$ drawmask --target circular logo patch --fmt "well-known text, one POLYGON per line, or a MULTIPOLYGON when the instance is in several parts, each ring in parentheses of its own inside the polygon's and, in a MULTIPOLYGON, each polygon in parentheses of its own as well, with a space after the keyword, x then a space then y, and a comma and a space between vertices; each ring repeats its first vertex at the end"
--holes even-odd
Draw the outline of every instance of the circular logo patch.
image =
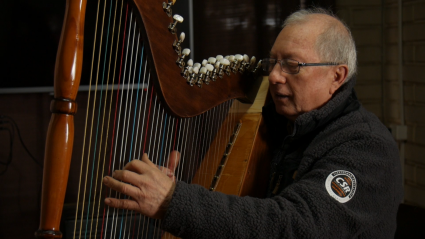
POLYGON ((331 173, 326 179, 325 186, 329 195, 341 203, 345 203, 349 201, 354 195, 356 190, 357 184, 355 176, 350 172, 342 170, 338 170, 331 173))

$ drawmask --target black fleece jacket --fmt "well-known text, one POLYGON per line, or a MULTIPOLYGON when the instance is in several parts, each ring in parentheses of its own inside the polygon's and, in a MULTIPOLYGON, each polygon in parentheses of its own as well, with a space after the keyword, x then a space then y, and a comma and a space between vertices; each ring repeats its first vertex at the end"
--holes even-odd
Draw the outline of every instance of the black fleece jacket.
POLYGON ((274 105, 264 107, 263 112, 267 125, 276 129, 275 142, 277 147, 272 164, 268 198, 263 199, 248 197, 239 197, 210 191, 197 185, 190 185, 183 182, 177 182, 176 188, 162 224, 163 229, 183 238, 375 238, 393 238, 396 227, 396 215, 398 206, 402 198, 401 172, 397 146, 387 128, 373 114, 366 111, 357 100, 353 88, 356 79, 352 79, 339 90, 329 102, 319 109, 300 115, 294 123, 292 134, 285 133, 288 124, 285 118, 278 116, 274 109, 274 105))

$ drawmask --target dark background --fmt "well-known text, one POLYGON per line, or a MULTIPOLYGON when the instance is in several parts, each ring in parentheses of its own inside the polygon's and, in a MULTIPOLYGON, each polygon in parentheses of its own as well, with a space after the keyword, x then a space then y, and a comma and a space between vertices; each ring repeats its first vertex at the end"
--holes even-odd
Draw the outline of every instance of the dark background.
MULTIPOLYGON (((2 63, 0 67, 1 76, 0 88, 52 86, 56 53, 60 36, 66 1, 62 0, 41 0, 37 1, 23 0, 15 0, 11 1, 2 1, 0 9, 0 48, 2 63), (19 13, 11 9, 19 9, 19 13)), ((212 1, 193 1, 195 56, 197 61, 218 55, 242 54, 255 55, 258 59, 267 56, 276 36, 279 32, 284 18, 292 12, 300 8, 300 1, 266 0, 216 0, 212 1)), ((85 38, 83 68, 81 85, 88 85, 89 72, 94 28, 96 13, 97 1, 88 1, 86 13, 85 38)), ((187 34, 183 47, 189 47, 189 28, 188 0, 179 0, 174 7, 173 14, 178 13, 185 18, 183 25, 179 27, 179 32, 183 31, 187 34)), ((321 6, 334 10, 334 0, 324 0, 322 1, 304 1, 306 6, 321 6)))

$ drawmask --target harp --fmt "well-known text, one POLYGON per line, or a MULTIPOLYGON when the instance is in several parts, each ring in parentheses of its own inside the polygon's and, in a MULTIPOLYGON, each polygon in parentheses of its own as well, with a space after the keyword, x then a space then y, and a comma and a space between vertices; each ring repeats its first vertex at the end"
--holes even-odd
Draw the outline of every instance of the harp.
MULTIPOLYGON (((242 114, 244 106, 237 108, 235 99, 252 103, 262 79, 254 72, 259 70, 257 65, 231 59, 229 67, 225 61, 209 72, 192 70, 183 65, 185 52, 181 52, 175 32, 176 21, 169 15, 173 2, 165 2, 158 0, 113 0, 98 5, 98 14, 108 16, 98 27, 114 25, 118 27, 110 31, 96 30, 95 37, 101 46, 91 54, 99 56, 99 63, 92 63, 96 73, 91 74, 94 88, 102 88, 99 94, 94 90, 92 106, 87 108, 87 113, 92 119, 85 120, 88 126, 85 130, 87 136, 96 135, 95 140, 84 140, 80 180, 83 184, 76 208, 73 238, 107 238, 134 238, 160 238, 169 236, 160 231, 159 223, 132 212, 104 208, 102 198, 111 192, 102 187, 101 179, 134 158, 139 158, 143 152, 147 152, 154 163, 165 166, 167 152, 175 149, 181 151, 182 158, 176 173, 178 179, 202 185, 210 189, 238 195, 260 195, 254 190, 265 183, 265 179, 259 180, 260 172, 267 172, 267 163, 259 161, 268 153, 260 113, 242 114), (104 112, 112 112, 113 116, 104 117, 104 112)), ((52 114, 47 136, 44 165, 41 213, 39 230, 35 234, 37 238, 61 238, 60 225, 74 139, 74 125, 73 118, 77 107, 75 101, 80 81, 84 31, 86 0, 68 0, 55 69, 55 94, 50 106, 52 114)))

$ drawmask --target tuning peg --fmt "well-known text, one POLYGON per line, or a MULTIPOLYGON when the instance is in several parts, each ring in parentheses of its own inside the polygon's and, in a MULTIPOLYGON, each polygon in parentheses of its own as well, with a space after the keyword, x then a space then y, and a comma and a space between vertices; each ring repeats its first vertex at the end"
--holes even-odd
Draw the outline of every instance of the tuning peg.
POLYGON ((170 27, 168 27, 171 33, 174 34, 176 33, 176 27, 177 23, 182 23, 184 19, 183 17, 177 14, 176 13, 173 17, 173 18, 175 21, 168 26, 170 27))
POLYGON ((210 70, 211 74, 211 80, 216 81, 217 77, 217 72, 219 65, 219 63, 216 58, 212 57, 211 57, 209 58, 208 59, 208 63, 212 66, 212 70, 210 70))
POLYGON ((204 59, 201 64, 203 64, 201 65, 205 67, 208 62, 206 59, 204 59))
POLYGON ((231 55, 227 57, 226 55, 225 59, 228 59, 230 63, 228 70, 227 72, 226 70, 226 74, 229 75, 230 75, 231 70, 233 67, 235 63, 234 60, 235 62, 235 57, 234 55, 231 55))
POLYGON ((187 66, 182 73, 181 73, 184 78, 188 80, 190 79, 189 75, 190 71, 190 67, 191 69, 193 65, 193 60, 191 59, 189 59, 187 63, 187 66))
POLYGON ((223 78, 223 71, 227 73, 226 74, 230 75, 230 72, 229 68, 230 64, 229 60, 224 58, 220 60, 220 64, 219 73, 218 73, 220 78, 223 78), (228 72, 229 70, 229 73, 226 72, 228 72))
POLYGON ((177 40, 174 40, 173 47, 177 54, 178 52, 178 55, 181 55, 181 44, 184 40, 185 38, 185 34, 183 31, 180 35, 178 42, 177 40))
POLYGON ((248 70, 252 69, 255 65, 256 61, 256 57, 254 56, 253 56, 250 61, 249 65, 247 67, 248 70))
POLYGON ((181 68, 183 68, 185 66, 184 59, 184 58, 190 54, 190 49, 186 48, 185 48, 182 53, 181 55, 176 62, 177 65, 181 68))
POLYGON ((193 74, 193 67, 191 66, 189 67, 187 67, 187 76, 184 77, 187 81, 189 84, 191 77, 192 72, 193 74))
POLYGON ((200 87, 201 88, 204 81, 204 80, 207 70, 205 66, 202 66, 199 72, 197 84, 199 88, 200 87))
POLYGON ((214 70, 213 68, 211 79, 214 81, 216 81, 218 74, 218 72, 220 67, 220 63, 221 62, 217 61, 216 62, 214 65, 214 70))
POLYGON ((208 58, 208 63, 214 65, 217 60, 215 59, 217 58, 211 57, 208 58))
POLYGON ((176 1, 177 0, 173 0, 167 3, 165 2, 162 3, 163 9, 168 16, 171 17, 172 15, 172 11, 171 7, 173 6, 176 1))
POLYGON ((259 60, 258 64, 257 65, 253 71, 253 73, 256 73, 261 70, 262 66, 262 60, 259 60))
POLYGON ((191 75, 189 83, 190 86, 193 86, 195 82, 197 82, 198 75, 199 69, 198 67, 194 66, 192 69, 193 73, 191 75))
POLYGON ((205 69, 206 67, 205 79, 205 83, 208 85, 210 82, 212 77, 210 76, 212 76, 212 72, 215 70, 213 65, 209 64, 206 64, 205 69))
POLYGON ((241 66, 239 67, 239 71, 242 75, 247 68, 248 68, 249 62, 249 56, 245 54, 243 56, 243 61, 241 62, 241 66))
POLYGON ((236 54, 234 58, 234 63, 232 68, 232 72, 236 74, 238 70, 239 66, 240 68, 241 63, 243 60, 243 56, 239 54, 236 54))
POLYGON ((244 54, 243 58, 244 56, 244 62, 248 64, 249 62, 249 56, 246 54, 244 54))

